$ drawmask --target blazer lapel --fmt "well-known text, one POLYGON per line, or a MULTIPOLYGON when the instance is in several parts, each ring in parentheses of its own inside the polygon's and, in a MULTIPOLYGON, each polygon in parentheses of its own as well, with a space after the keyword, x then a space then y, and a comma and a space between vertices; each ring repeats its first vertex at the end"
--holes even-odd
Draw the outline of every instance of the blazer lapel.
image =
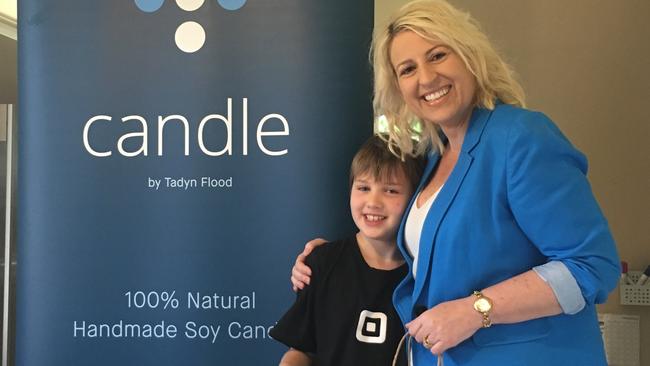
MULTIPOLYGON (((413 302, 416 303, 423 289, 425 283, 429 282, 432 270, 431 265, 437 234, 441 223, 458 192, 474 158, 470 153, 477 144, 491 113, 490 109, 474 108, 458 160, 450 175, 432 205, 424 221, 419 246, 418 267, 413 296, 413 302)), ((427 165, 426 174, 421 182, 428 182, 436 163, 427 165)), ((461 231, 462 228, 455 228, 461 231)))
POLYGON ((417 199, 417 197, 428 181, 428 178, 437 164, 440 157, 439 153, 435 152, 430 153, 423 173, 423 177, 420 181, 419 185, 412 196, 409 204, 405 210, 399 227, 397 241, 398 246, 403 256, 409 265, 409 277, 412 273, 412 257, 406 248, 406 244, 404 241, 405 226, 408 214, 415 203, 417 199))

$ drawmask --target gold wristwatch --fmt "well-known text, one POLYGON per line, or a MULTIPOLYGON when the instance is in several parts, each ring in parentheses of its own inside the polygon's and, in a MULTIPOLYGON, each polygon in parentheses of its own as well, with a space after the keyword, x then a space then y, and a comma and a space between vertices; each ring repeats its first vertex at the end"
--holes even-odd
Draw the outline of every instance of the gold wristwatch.
POLYGON ((489 314, 492 309, 493 305, 491 298, 486 297, 479 291, 474 291, 473 295, 477 297, 473 305, 474 309, 482 315, 483 319, 483 328, 489 328, 492 324, 489 314))

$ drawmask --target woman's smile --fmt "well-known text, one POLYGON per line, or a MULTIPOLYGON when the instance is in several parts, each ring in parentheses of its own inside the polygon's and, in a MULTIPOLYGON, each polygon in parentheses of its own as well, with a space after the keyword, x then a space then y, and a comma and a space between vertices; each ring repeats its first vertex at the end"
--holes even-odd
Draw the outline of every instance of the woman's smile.
POLYGON ((426 102, 430 103, 439 101, 440 99, 448 94, 451 89, 451 86, 446 86, 436 91, 425 94, 422 98, 424 98, 426 102))

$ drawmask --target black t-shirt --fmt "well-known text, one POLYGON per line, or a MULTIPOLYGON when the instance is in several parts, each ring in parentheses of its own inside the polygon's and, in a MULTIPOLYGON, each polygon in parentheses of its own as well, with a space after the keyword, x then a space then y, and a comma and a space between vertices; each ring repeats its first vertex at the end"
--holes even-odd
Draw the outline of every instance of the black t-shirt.
MULTIPOLYGON (((392 291, 405 276, 408 270, 406 264, 389 271, 370 268, 363 258, 355 238, 349 239, 330 243, 317 247, 306 261, 312 271, 311 284, 297 294, 296 301, 272 330, 270 334, 275 339, 298 350, 315 355, 317 366, 361 366, 365 365, 380 366, 385 365, 390 366, 397 346, 405 331, 397 314, 392 305, 392 291)), ((401 363, 406 359, 402 350, 401 363)))

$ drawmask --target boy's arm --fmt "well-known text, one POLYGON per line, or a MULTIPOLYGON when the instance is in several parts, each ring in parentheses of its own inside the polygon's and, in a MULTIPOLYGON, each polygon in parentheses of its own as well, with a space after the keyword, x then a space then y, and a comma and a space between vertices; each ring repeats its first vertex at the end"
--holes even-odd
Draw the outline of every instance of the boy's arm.
POLYGON ((281 360, 279 366, 312 366, 312 359, 308 354, 293 348, 290 348, 284 355, 281 360))
POLYGON ((313 269, 312 273, 313 277, 312 285, 299 292, 296 296, 295 302, 276 324, 272 328, 269 333, 272 338, 286 345, 290 348, 283 356, 279 364, 281 366, 300 366, 305 365, 309 366, 317 364, 317 359, 313 356, 317 349, 317 344, 318 338, 316 330, 317 317, 316 312, 317 297, 319 292, 323 261, 323 253, 318 250, 306 259, 306 263, 313 269))

